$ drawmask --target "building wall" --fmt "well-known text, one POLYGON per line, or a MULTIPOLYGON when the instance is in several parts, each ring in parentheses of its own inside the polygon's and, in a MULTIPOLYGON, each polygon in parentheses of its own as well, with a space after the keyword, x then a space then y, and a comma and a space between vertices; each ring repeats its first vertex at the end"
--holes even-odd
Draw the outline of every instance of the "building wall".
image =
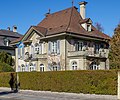
MULTIPOLYGON (((59 38, 57 37, 53 37, 49 39, 41 40, 38 39, 38 37, 41 37, 38 34, 34 33, 29 40, 33 41, 32 42, 32 44, 38 43, 39 45, 39 42, 42 42, 43 48, 44 46, 42 54, 34 54, 33 59, 34 57, 34 60, 25 60, 25 57, 23 58, 18 59, 18 48, 16 48, 16 69, 20 69, 17 67, 20 66, 23 64, 26 66, 27 64, 29 67, 30 63, 32 63, 36 65, 36 71, 40 71, 40 64, 43 64, 44 66, 44 71, 52 71, 52 67, 49 67, 49 64, 53 62, 60 63, 60 69, 58 70, 73 70, 72 68, 72 64, 73 62, 77 62, 77 70, 88 70, 90 65, 95 59, 99 59, 99 65, 102 67, 98 68, 102 70, 105 69, 109 69, 109 59, 107 58, 108 56, 109 51, 108 49, 104 49, 105 53, 106 53, 105 57, 107 57, 103 60, 102 61, 99 54, 94 55, 94 46, 91 46, 92 43, 93 45, 95 41, 86 41, 91 44, 90 45, 86 50, 86 47, 82 47, 85 49, 81 51, 75 51, 75 47, 74 42, 75 38, 71 37, 59 36, 59 38), (49 54, 48 47, 48 42, 53 40, 57 40, 59 39, 60 41, 60 53, 58 54, 49 54), (36 57, 38 59, 35 59, 36 57), (93 59, 92 61, 90 60, 93 59)), ((30 55, 31 53, 31 49, 30 44, 25 44, 25 48, 24 46, 25 52, 29 52, 30 55)), ((87 40, 79 39, 77 40, 85 41, 87 40)), ((27 71, 30 71, 30 67, 28 68, 29 70, 27 71)))

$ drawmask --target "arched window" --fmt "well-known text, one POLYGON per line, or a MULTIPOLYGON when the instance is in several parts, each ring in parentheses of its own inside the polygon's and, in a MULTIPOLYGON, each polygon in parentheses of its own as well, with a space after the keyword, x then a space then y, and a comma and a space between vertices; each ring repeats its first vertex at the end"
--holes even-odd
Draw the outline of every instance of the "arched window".
POLYGON ((40 64, 40 72, 44 72, 44 64, 40 64))
POLYGON ((90 65, 90 70, 99 70, 100 69, 100 65, 96 64, 96 62, 92 62, 90 65))
POLYGON ((21 66, 21 71, 24 72, 25 70, 25 65, 23 63, 21 66))
POLYGON ((77 70, 77 62, 75 61, 73 62, 72 63, 72 70, 77 70))
POLYGON ((31 63, 30 66, 30 72, 33 71, 35 71, 33 63, 31 63))

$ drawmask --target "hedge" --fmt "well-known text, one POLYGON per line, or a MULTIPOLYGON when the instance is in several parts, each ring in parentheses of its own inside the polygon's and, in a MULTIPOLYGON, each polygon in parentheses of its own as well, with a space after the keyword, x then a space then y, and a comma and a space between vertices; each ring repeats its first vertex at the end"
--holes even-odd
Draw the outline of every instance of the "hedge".
MULTIPOLYGON (((54 72, 56 71, 50 72, 21 72, 19 73, 20 87, 22 89, 39 90, 44 91, 48 91, 65 92, 82 93, 99 94, 103 94, 116 95, 117 93, 117 71, 115 70, 104 71, 100 70, 98 71, 94 71, 88 70, 90 71, 60 71, 54 72)), ((9 86, 8 81, 10 77, 9 78, 10 73, 0 73, 0 86, 9 86)))

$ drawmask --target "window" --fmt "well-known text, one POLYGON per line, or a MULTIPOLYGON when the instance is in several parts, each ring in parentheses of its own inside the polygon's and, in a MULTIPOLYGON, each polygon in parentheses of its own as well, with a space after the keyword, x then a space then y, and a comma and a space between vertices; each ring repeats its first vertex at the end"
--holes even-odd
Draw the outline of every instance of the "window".
POLYGON ((9 46, 9 42, 10 42, 6 37, 4 40, 4 44, 5 46, 9 46))
POLYGON ((77 70, 77 62, 72 62, 72 70, 77 70))
POLYGON ((59 54, 60 52, 60 40, 55 40, 57 41, 49 41, 48 44, 48 53, 51 54, 51 53, 55 54, 59 54))
POLYGON ((31 63, 30 66, 30 72, 32 71, 36 71, 35 70, 33 63, 31 63))
POLYGON ((18 58, 20 58, 24 59, 24 47, 22 48, 18 48, 18 58))
POLYGON ((21 66, 21 71, 24 72, 25 70, 25 65, 23 63, 21 66))
POLYGON ((56 65, 53 66, 53 71, 58 71, 58 66, 56 65))
POLYGON ((100 53, 99 52, 100 47, 99 44, 95 44, 94 49, 94 53, 96 54, 100 53))
POLYGON ((40 64, 40 72, 44 72, 44 64, 40 64))
POLYGON ((90 66, 90 70, 99 70, 100 69, 100 65, 97 65, 96 62, 92 62, 90 66))
POLYGON ((79 41, 78 40, 75 44, 75 51, 82 51, 83 47, 83 42, 79 41))
POLYGON ((51 47, 52 50, 50 51, 53 53, 57 53, 57 41, 54 41, 50 44, 52 44, 51 47))
POLYGON ((39 44, 37 42, 35 45, 35 54, 38 54, 39 52, 39 44))
POLYGON ((90 32, 91 30, 91 24, 87 24, 87 31, 90 32))

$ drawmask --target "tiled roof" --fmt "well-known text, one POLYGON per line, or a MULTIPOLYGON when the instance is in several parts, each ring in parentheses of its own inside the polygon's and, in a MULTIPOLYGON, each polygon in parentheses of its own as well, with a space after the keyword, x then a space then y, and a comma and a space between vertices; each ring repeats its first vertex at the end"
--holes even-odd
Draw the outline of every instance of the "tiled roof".
POLYGON ((1 29, 0 32, 0 46, 5 46, 5 42, 4 44, 6 38, 7 39, 11 42, 10 43, 21 37, 22 35, 16 32, 11 31, 7 30, 5 30, 1 29))
POLYGON ((0 32, 0 37, 1 35, 4 36, 17 37, 18 37, 18 38, 22 36, 22 35, 17 32, 9 31, 10 30, 5 30, 1 29, 0 32))
POLYGON ((23 36, 19 38, 14 40, 14 41, 11 42, 11 44, 14 43, 16 43, 20 41, 23 37, 23 36))
POLYGON ((33 28, 41 33, 45 36, 47 32, 47 29, 43 27, 36 26, 32 26, 33 28))
POLYGON ((100 38, 106 39, 110 39, 111 38, 107 35, 103 33, 98 31, 93 25, 92 27, 92 31, 90 32, 87 31, 82 27, 80 22, 83 22, 89 20, 87 19, 83 20, 82 17, 81 17, 79 12, 78 12, 76 7, 72 7, 67 9, 51 14, 50 14, 40 22, 37 26, 46 28, 47 30, 46 36, 48 35, 57 34, 63 32, 68 32, 75 33, 79 35, 83 35, 95 37, 100 38))

